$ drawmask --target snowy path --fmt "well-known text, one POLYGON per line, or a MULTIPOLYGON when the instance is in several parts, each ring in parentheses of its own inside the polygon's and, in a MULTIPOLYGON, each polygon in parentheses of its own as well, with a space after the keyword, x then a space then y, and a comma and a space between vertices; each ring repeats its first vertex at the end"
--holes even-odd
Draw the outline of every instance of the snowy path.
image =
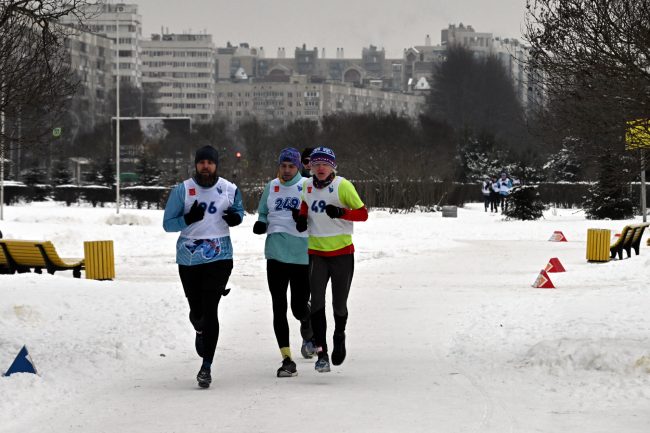
MULTIPOLYGON (((223 302, 221 313, 222 330, 213 373, 213 386, 208 390, 198 390, 194 378, 200 364, 192 350, 192 331, 186 321, 186 307, 174 265, 169 260, 173 236, 142 245, 143 251, 153 249, 158 258, 136 250, 120 261, 120 280, 102 283, 55 276, 20 275, 2 283, 9 300, 0 303, 0 342, 5 356, 14 340, 5 330, 19 330, 31 346, 41 377, 19 375, 0 380, 7 422, 0 423, 0 432, 34 431, 47 432, 280 432, 313 429, 335 432, 612 432, 646 432, 650 418, 650 342, 650 302, 647 292, 649 251, 631 260, 600 265, 587 264, 584 259, 585 242, 552 243, 545 240, 553 223, 520 226, 509 222, 510 232, 498 237, 483 229, 485 223, 504 224, 493 217, 468 209, 459 214, 466 220, 441 220, 438 215, 405 215, 371 214, 371 221, 357 230, 357 262, 349 306, 348 359, 329 374, 315 373, 312 360, 297 359, 299 377, 276 379, 279 356, 272 331, 270 301, 265 282, 262 238, 248 234, 254 218, 245 221, 230 287, 234 290, 223 302), (550 275, 558 290, 531 289, 535 276, 551 257, 559 257, 569 272, 550 275), (43 288, 44 278, 49 278, 53 287, 43 288), (453 230, 465 223, 467 230, 453 230)), ((144 239, 157 236, 157 222, 137 228, 144 239)), ((573 240, 587 223, 580 222, 563 228, 573 240)), ((292 347, 299 358, 298 323, 292 322, 292 347)), ((117 242, 128 243, 129 229, 115 228, 117 242)))

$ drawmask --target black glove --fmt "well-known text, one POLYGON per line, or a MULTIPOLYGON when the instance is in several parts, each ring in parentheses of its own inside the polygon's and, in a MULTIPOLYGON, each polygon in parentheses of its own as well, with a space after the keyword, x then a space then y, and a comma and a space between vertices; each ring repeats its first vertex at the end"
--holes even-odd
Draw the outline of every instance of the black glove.
POLYGON ((253 231, 255 235, 256 234, 260 235, 266 233, 267 228, 267 224, 265 222, 261 221, 256 221, 253 227, 253 231))
POLYGON ((336 218, 340 218, 345 214, 345 210, 342 208, 334 206, 335 205, 327 204, 325 210, 326 214, 332 219, 336 218))
POLYGON ((298 216, 296 222, 296 227, 297 231, 301 233, 307 230, 307 217, 305 216, 298 216))
POLYGON ((184 215, 185 222, 188 226, 193 223, 197 222, 203 219, 205 212, 205 208, 204 208, 198 204, 198 200, 195 200, 188 213, 184 215))
POLYGON ((234 209, 228 208, 224 213, 222 217, 230 227, 232 227, 238 225, 242 222, 242 219, 240 215, 234 209))
POLYGON ((298 221, 298 218, 300 213, 300 209, 298 208, 290 208, 292 215, 293 220, 296 222, 298 221))

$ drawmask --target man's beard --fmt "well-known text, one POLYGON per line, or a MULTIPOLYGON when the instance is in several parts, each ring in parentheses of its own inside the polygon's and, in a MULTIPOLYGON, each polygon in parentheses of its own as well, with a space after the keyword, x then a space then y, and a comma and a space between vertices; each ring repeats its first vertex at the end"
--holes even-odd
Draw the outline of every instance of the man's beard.
POLYGON ((196 172, 194 178, 197 184, 203 187, 209 187, 214 186, 216 182, 218 177, 215 169, 215 173, 203 172, 196 172))

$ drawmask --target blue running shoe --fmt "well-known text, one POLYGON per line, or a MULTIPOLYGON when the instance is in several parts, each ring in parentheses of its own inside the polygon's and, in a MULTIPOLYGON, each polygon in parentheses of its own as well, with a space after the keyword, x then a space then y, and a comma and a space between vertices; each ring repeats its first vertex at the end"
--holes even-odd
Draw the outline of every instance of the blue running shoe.
POLYGON ((319 373, 330 372, 330 366, 329 357, 327 353, 325 352, 320 352, 318 355, 318 359, 315 364, 315 370, 319 372, 319 373))
POLYGON ((316 353, 316 348, 314 344, 313 340, 303 340, 301 348, 301 353, 304 359, 311 359, 316 353))

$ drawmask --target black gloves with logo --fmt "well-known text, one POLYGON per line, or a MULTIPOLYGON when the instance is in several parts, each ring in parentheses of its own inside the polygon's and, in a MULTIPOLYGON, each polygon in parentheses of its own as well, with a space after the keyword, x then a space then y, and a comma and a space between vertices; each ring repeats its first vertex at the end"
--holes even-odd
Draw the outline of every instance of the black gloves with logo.
POLYGON ((224 210, 224 215, 222 217, 230 227, 236 226, 242 222, 242 217, 233 209, 230 208, 225 211, 224 210))
POLYGON ((184 215, 185 222, 188 226, 203 219, 204 218, 205 210, 204 208, 200 206, 197 200, 195 200, 188 213, 184 215))
POLYGON ((340 218, 345 214, 345 210, 342 208, 334 206, 335 205, 327 204, 325 210, 326 214, 332 219, 336 218, 340 218))
POLYGON ((303 215, 299 215, 296 219, 296 227, 297 231, 301 233, 307 230, 307 217, 303 215))
POLYGON ((265 222, 261 221, 256 221, 253 227, 253 231, 255 235, 256 234, 260 235, 266 233, 267 228, 267 224, 265 222))

